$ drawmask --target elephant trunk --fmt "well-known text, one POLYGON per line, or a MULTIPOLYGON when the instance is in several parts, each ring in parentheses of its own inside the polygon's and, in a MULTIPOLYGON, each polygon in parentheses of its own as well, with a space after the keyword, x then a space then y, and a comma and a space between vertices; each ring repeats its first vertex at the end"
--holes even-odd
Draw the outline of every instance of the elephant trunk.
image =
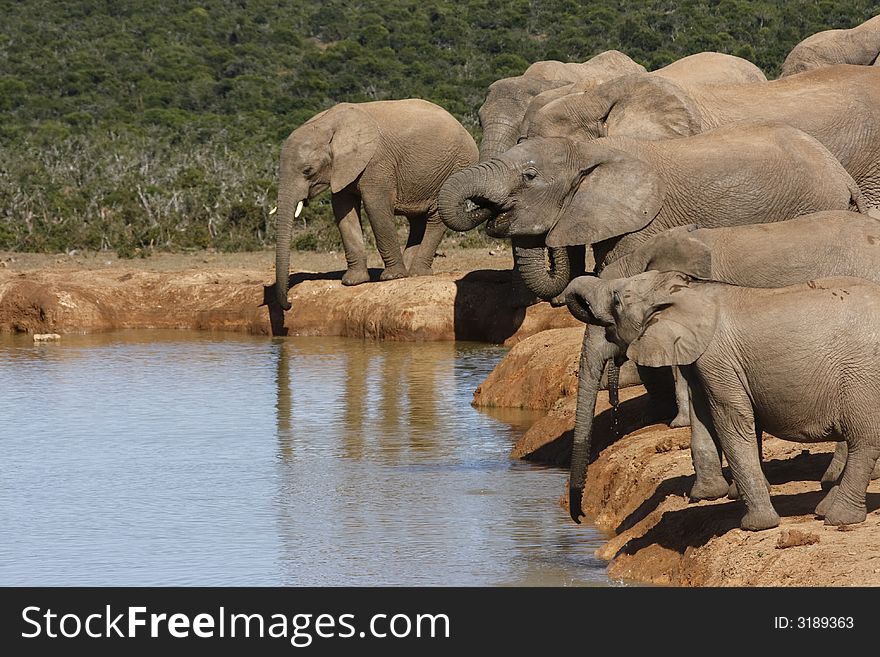
POLYGON ((597 340, 590 341, 591 332, 600 331, 595 327, 586 326, 585 329, 579 363, 577 405, 570 467, 569 488, 569 511, 571 517, 578 525, 583 514, 582 509, 583 493, 591 448, 591 435, 596 403, 601 377, 608 355, 595 348, 597 340))
POLYGON ((460 232, 469 231, 483 223, 496 214, 495 210, 489 207, 479 207, 480 203, 491 202, 488 191, 490 184, 490 168, 493 163, 484 163, 458 171, 449 177, 442 186, 438 195, 438 210, 443 223, 452 230, 460 232), (468 210, 467 203, 472 200, 478 202, 478 207, 468 210))
POLYGON ((303 190, 292 180, 293 176, 288 170, 283 152, 282 154, 281 171, 276 219, 276 256, 275 260, 276 280, 275 286, 277 303, 285 310, 289 310, 292 306, 288 300, 290 245, 293 221, 302 209, 304 201, 308 199, 308 189, 303 190))
POLYGON ((520 136, 521 128, 520 123, 497 118, 483 128, 483 135, 479 149, 479 157, 481 162, 498 156, 516 145, 520 136))
POLYGON ((614 359, 608 360, 607 371, 607 385, 608 397, 611 408, 611 419, 612 431, 616 438, 618 434, 619 424, 619 383, 620 369, 614 359))
POLYGON ((513 240, 515 265, 519 270, 522 278, 529 290, 542 299, 551 300, 562 293, 570 281, 571 267, 566 247, 547 249, 543 242, 537 243, 532 239, 515 237, 513 240), (549 267, 547 261, 549 255, 549 267))

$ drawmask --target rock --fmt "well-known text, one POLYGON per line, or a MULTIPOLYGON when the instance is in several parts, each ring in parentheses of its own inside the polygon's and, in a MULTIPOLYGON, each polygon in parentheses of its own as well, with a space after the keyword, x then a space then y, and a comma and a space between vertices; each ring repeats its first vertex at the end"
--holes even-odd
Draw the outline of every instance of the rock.
POLYGON ((780 534, 775 547, 778 549, 785 549, 793 547, 815 544, 820 540, 817 534, 810 532, 804 532, 797 529, 784 529, 780 534))
POLYGON ((545 329, 576 324, 565 308, 551 308, 546 302, 527 308, 508 308, 510 271, 484 270, 369 283, 353 287, 342 286, 341 281, 320 274, 294 273, 290 297, 293 309, 285 314, 274 303, 273 272, 242 269, 189 269, 182 271, 147 271, 132 269, 86 270, 56 267, 15 274, 0 269, 0 332, 87 332, 131 328, 162 328, 236 331, 269 335, 321 335, 393 340, 468 340, 512 344, 545 329))
POLYGON ((46 334, 34 334, 32 339, 36 342, 57 341, 61 339, 61 335, 54 333, 50 333, 46 334))

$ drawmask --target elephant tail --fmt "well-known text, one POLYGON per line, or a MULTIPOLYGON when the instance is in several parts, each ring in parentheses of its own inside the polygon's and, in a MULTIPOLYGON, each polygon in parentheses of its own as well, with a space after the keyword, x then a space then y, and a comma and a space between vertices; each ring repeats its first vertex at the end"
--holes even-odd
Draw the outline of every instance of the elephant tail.
POLYGON ((850 181, 848 184, 850 192, 851 202, 851 206, 854 206, 859 213, 864 214, 868 214, 868 208, 861 191, 855 181, 850 181))

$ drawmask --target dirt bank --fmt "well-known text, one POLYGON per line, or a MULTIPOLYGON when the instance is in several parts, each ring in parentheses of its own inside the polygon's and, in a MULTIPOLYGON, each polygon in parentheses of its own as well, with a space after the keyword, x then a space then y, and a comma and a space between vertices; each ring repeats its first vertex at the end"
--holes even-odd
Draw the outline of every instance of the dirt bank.
MULTIPOLYGON (((694 478, 689 449, 690 429, 643 423, 649 400, 641 385, 621 390, 621 439, 614 438, 606 392, 599 392, 593 442, 593 462, 589 468, 583 508, 589 519, 612 537, 597 554, 608 561, 610 576, 663 585, 710 586, 815 586, 880 585, 880 479, 871 483, 867 500, 869 514, 866 522, 843 530, 826 526, 811 513, 823 495, 818 480, 830 461, 833 443, 803 445, 766 437, 764 445, 765 472, 772 486, 771 496, 782 521, 779 528, 755 533, 738 529, 744 503, 725 499, 690 504, 685 496, 694 478)), ((548 415, 533 425, 514 447, 513 456, 559 465, 568 464, 574 423, 577 360, 582 328, 542 332, 517 344, 478 389, 474 399, 477 404, 548 408, 548 415)), ((566 495, 559 502, 565 507, 566 495)))
POLYGON ((43 333, 87 332, 129 328, 169 328, 236 331, 270 335, 327 335, 396 340, 473 340, 512 344, 543 329, 573 325, 574 321, 564 309, 551 309, 547 303, 516 309, 508 301, 510 255, 501 256, 479 250, 460 250, 438 260, 438 275, 348 287, 341 286, 341 265, 334 254, 294 254, 293 262, 316 266, 316 271, 298 271, 291 275, 291 311, 283 314, 274 302, 271 284, 274 278, 271 252, 248 254, 162 255, 145 259, 121 260, 102 254, 55 256, 23 254, 0 254, 0 331, 43 333), (448 270, 454 266, 483 268, 467 272, 448 270))

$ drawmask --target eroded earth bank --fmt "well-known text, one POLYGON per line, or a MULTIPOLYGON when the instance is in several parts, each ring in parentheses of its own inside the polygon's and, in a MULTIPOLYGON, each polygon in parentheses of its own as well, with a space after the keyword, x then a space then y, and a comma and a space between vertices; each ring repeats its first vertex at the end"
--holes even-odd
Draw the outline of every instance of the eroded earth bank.
MULTIPOLYGON (((339 281, 342 266, 329 256, 294 258, 305 271, 292 275, 292 311, 283 316, 271 303, 272 254, 167 256, 128 261, 98 256, 35 256, 0 253, 0 331, 65 334, 128 328, 169 328, 241 331, 258 334, 334 335, 396 340, 476 340, 513 345, 510 352, 475 392, 474 405, 534 408, 548 411, 512 449, 515 457, 566 466, 574 421, 578 355, 583 329, 566 311, 541 302, 526 309, 510 307, 508 255, 475 250, 437 259, 435 276, 344 288, 339 281)), ((606 394, 600 393, 583 511, 610 538, 598 555, 609 561, 610 576, 649 583, 693 586, 712 585, 880 585, 880 479, 868 488, 866 522, 841 529, 826 526, 811 513, 823 494, 818 481, 831 457, 833 443, 803 445, 768 437, 764 444, 765 466, 774 505, 783 518, 779 528, 755 533, 737 529, 744 508, 741 501, 688 502, 686 494, 694 475, 689 452, 689 429, 642 422, 648 403, 641 385, 622 389, 620 438, 614 440, 606 394)), ((623 382, 632 381, 632 372, 623 370, 623 382)))

